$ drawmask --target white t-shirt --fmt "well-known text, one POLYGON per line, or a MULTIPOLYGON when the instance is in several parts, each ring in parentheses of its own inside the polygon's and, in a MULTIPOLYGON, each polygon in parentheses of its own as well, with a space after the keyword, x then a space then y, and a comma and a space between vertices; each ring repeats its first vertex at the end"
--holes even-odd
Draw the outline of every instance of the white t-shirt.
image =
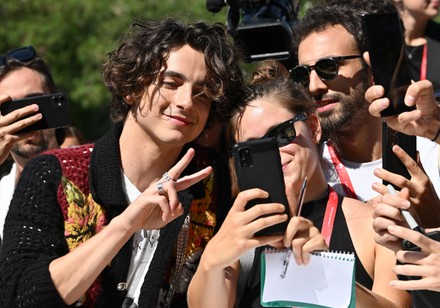
POLYGON ((4 224, 6 218, 10 203, 12 199, 14 190, 15 190, 15 186, 16 164, 14 163, 10 172, 10 173, 1 178, 0 183, 0 238, 3 238, 3 234, 4 224))
MULTIPOLYGON (((342 159, 342 162, 346 168, 348 174, 356 194, 359 200, 364 201, 370 200, 379 194, 372 189, 372 185, 375 181, 381 183, 381 179, 374 176, 373 172, 375 168, 382 168, 382 159, 366 163, 357 163, 342 159)), ((440 176, 438 164, 438 145, 426 138, 417 137, 417 150, 419 151, 422 164, 427 174, 434 186, 438 195, 440 196, 440 176)), ((326 142, 324 145, 323 157, 324 163, 324 174, 329 184, 340 194, 345 195, 338 176, 333 164, 328 149, 326 142)))
MULTIPOLYGON (((127 288, 128 292, 126 297, 129 298, 128 302, 134 302, 130 305, 137 308, 141 288, 158 244, 158 240, 160 236, 160 230, 141 230, 135 233, 133 243, 133 250, 127 280, 127 288)), ((129 203, 132 203, 141 193, 130 181, 124 174, 123 177, 123 184, 129 203)))

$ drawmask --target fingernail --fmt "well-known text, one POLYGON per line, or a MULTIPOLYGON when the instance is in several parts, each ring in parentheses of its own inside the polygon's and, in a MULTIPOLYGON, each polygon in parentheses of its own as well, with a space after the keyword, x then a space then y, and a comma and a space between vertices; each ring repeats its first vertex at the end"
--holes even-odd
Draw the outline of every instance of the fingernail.
POLYGON ((395 232, 396 230, 396 226, 394 225, 389 225, 387 229, 389 232, 395 232))
POLYGON ((415 98, 414 97, 410 95, 406 95, 405 97, 405 101, 404 99, 406 105, 411 106, 413 106, 415 102, 415 98))
POLYGON ((395 280, 391 280, 393 281, 390 281, 390 286, 395 287, 397 284, 395 280))
POLYGON ((407 200, 405 200, 401 202, 401 206, 405 209, 408 209, 411 205, 411 203, 407 200))
POLYGON ((381 174, 381 170, 379 169, 374 169, 374 173, 377 177, 378 176, 381 174))

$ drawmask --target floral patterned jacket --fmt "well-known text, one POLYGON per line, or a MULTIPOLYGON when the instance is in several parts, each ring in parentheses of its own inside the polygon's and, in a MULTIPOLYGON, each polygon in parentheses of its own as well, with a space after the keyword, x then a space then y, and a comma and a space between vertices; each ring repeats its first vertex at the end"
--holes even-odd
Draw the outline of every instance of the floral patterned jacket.
MULTIPOLYGON (((122 187, 118 139, 123 125, 117 124, 114 129, 94 144, 49 152, 32 160, 25 169, 16 188, 5 225, 4 243, 0 256, 0 307, 66 307, 52 282, 48 268, 51 261, 68 253, 99 232, 128 206, 126 196, 122 187)), ((194 271, 201 252, 229 210, 230 202, 229 179, 226 166, 220 157, 206 148, 196 147, 196 157, 183 173, 190 173, 212 164, 215 172, 203 182, 179 193, 179 199, 184 207, 186 213, 162 229, 158 245, 141 290, 139 307, 155 307, 161 300, 159 294, 166 294, 171 281, 176 282, 174 298, 185 298, 187 282, 191 277, 187 270, 194 271), (185 235, 187 240, 183 252, 184 270, 179 269, 177 280, 175 266, 179 254, 176 246, 186 216, 191 219, 185 235)), ((132 240, 129 240, 99 276, 77 304, 87 307, 121 307, 126 294, 125 285, 132 252, 132 240)))

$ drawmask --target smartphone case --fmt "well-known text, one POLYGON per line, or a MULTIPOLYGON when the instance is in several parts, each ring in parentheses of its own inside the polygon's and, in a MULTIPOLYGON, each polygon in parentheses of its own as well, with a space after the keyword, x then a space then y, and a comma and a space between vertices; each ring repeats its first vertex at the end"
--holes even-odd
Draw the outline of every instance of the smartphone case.
MULTIPOLYGON (((247 208, 251 207, 257 204, 266 203, 280 203, 285 205, 285 213, 290 217, 289 205, 286 197, 284 180, 278 146, 275 140, 270 138, 250 140, 246 142, 235 144, 232 149, 232 155, 234 160, 235 170, 240 191, 255 188, 261 188, 269 193, 269 197, 265 199, 255 199, 248 203, 247 208)), ((283 234, 289 221, 269 227, 256 233, 256 235, 260 235, 283 234)))
POLYGON ((397 13, 388 13, 384 14, 366 14, 362 15, 363 27, 365 34, 367 47, 369 54, 374 81, 375 84, 382 85, 385 90, 385 97, 388 97, 390 101, 390 106, 381 112, 382 117, 390 116, 414 109, 414 107, 409 107, 404 104, 404 97, 407 89, 411 82, 411 77, 403 42, 403 38, 400 19, 397 13))
MULTIPOLYGON (((416 137, 407 135, 396 131, 392 129, 388 126, 386 122, 382 122, 382 164, 384 169, 394 173, 399 174, 403 176, 408 179, 412 178, 411 177, 406 167, 394 153, 392 150, 393 145, 397 145, 401 147, 413 160, 417 161, 416 157, 417 153, 416 146, 416 137)), ((391 184, 396 189, 400 190, 400 187, 395 186, 394 184, 383 181, 383 184, 386 185, 391 184)))
POLYGON ((4 116, 9 113, 20 108, 33 104, 37 104, 39 107, 39 112, 43 116, 41 120, 16 132, 21 133, 32 131, 68 126, 70 123, 70 114, 69 103, 65 94, 63 93, 57 93, 55 94, 51 94, 29 97, 23 99, 13 100, 5 102, 0 106, 1 114, 4 116))

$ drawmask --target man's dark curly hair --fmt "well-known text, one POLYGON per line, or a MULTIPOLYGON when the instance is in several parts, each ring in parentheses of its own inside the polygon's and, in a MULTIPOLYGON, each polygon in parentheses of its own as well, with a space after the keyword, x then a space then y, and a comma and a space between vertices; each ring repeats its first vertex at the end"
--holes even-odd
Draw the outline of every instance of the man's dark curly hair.
POLYGON ((313 32, 319 31, 323 30, 329 26, 342 25, 354 38, 361 54, 367 50, 366 39, 362 27, 362 14, 385 13, 398 12, 392 0, 327 0, 327 3, 321 3, 309 9, 294 29, 294 36, 293 49, 297 60, 298 47, 302 40, 313 32))
POLYGON ((207 68, 206 83, 206 93, 213 101, 207 126, 214 120, 222 119, 228 114, 231 107, 235 102, 243 83, 243 75, 239 63, 241 56, 228 36, 224 26, 219 23, 211 25, 201 22, 190 24, 171 18, 158 21, 150 20, 133 23, 129 32, 125 37, 117 50, 109 53, 107 62, 104 66, 103 76, 106 85, 113 95, 111 110, 111 118, 115 121, 121 121, 125 119, 129 109, 123 98, 129 94, 138 102, 144 93, 145 89, 156 80, 161 69, 166 62, 171 51, 178 49, 187 44, 194 49, 203 53, 207 68))

